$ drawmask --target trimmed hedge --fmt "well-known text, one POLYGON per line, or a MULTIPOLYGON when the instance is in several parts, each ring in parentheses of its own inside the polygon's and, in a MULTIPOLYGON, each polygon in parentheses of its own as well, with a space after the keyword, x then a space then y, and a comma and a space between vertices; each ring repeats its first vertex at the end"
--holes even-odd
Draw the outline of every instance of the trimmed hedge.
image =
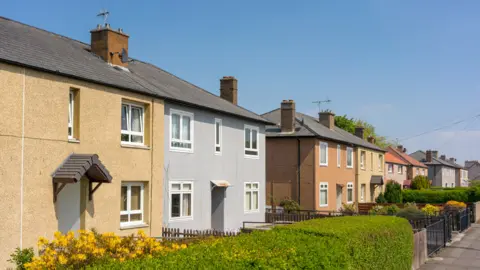
POLYGON ((259 231, 234 237, 214 239, 195 244, 185 249, 156 258, 121 262, 108 262, 102 265, 92 266, 88 269, 238 269, 397 269, 411 269, 412 259, 413 241, 411 225, 403 218, 380 216, 352 216, 345 217, 317 219, 275 228, 269 231, 259 231))
POLYGON ((445 203, 452 200, 462 202, 475 202, 480 201, 480 188, 474 187, 470 188, 462 188, 446 189, 414 190, 403 190, 403 202, 429 203, 445 203))

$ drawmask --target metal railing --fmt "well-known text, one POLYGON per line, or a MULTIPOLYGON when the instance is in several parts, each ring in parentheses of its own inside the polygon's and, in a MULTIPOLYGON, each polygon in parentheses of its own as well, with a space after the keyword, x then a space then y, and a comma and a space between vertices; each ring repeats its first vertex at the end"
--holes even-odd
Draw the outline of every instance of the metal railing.
POLYGON ((442 248, 445 247, 447 241, 446 240, 446 236, 445 232, 446 226, 446 219, 441 219, 437 221, 432 223, 427 226, 426 225, 427 235, 427 251, 429 256, 436 252, 442 248))

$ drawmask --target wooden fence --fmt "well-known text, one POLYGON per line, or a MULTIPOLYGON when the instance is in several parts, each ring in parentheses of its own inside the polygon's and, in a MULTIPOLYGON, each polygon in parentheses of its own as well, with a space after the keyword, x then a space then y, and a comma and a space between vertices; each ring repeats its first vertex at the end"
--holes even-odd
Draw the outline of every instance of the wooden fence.
POLYGON ((239 234, 239 232, 230 231, 224 232, 226 231, 220 231, 212 229, 206 230, 181 229, 177 228, 162 228, 162 238, 168 239, 183 238, 199 238, 212 236, 217 237, 228 237, 235 236, 239 234))

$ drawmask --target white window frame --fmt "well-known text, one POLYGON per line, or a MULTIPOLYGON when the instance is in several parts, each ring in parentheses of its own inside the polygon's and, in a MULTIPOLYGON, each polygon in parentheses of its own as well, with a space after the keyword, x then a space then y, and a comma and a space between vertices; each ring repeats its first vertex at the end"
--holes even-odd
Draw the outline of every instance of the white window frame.
POLYGON ((360 201, 363 202, 364 202, 364 198, 366 193, 366 184, 361 184, 360 189, 360 201))
POLYGON ((320 149, 319 154, 320 152, 319 159, 319 165, 322 166, 328 166, 328 143, 326 142, 320 142, 319 147, 320 145, 320 149), (325 161, 323 164, 321 159, 322 155, 322 147, 324 146, 326 148, 325 153, 326 151, 325 155, 326 155, 325 161))
POLYGON ((244 191, 243 195, 244 201, 244 212, 247 213, 258 213, 260 208, 260 182, 244 182, 244 191), (246 195, 247 192, 251 193, 250 197, 251 201, 250 204, 251 202, 252 209, 246 209, 245 205, 246 195), (258 208, 257 209, 253 209, 254 202, 254 198, 253 193, 256 192, 257 192, 257 204, 256 204, 258 208), (251 185, 250 189, 247 189, 247 184, 249 184, 251 185), (254 183, 255 184, 257 185, 257 188, 253 188, 254 183))
POLYGON ((322 207, 328 207, 328 182, 320 182, 319 185, 319 206, 322 207), (322 204, 321 201, 322 203, 321 195, 322 197, 322 190, 326 190, 326 204, 322 204))
POLYGON ((193 153, 194 151, 194 113, 189 112, 175 109, 171 108, 169 114, 170 127, 169 130, 169 139, 170 137, 169 147, 170 151, 174 152, 178 152, 193 153), (182 130, 183 116, 190 117, 190 140, 185 140, 181 139, 182 137, 182 130), (178 127, 180 127, 179 134, 180 139, 173 139, 173 114, 179 115, 180 122, 178 127), (190 143, 192 147, 188 148, 180 147, 176 146, 172 146, 172 142, 186 143, 190 143))
POLYGON ((394 174, 394 164, 392 163, 387 163, 387 172, 393 174, 394 174))
POLYGON ((348 182, 347 185, 347 196, 346 200, 348 204, 353 203, 354 199, 354 189, 353 182, 348 182), (348 194, 349 190, 351 190, 352 198, 353 199, 349 201, 348 198, 348 194))
POLYGON ((141 214, 142 218, 140 221, 134 221, 120 222, 120 226, 122 227, 126 227, 145 224, 144 223, 144 184, 141 182, 122 182, 122 187, 127 187, 127 210, 123 211, 120 211, 120 215, 128 215, 128 219, 130 220, 130 215, 135 214, 141 214), (139 186, 141 187, 140 200, 140 210, 130 210, 131 206, 131 187, 133 186, 139 186))
POLYGON ((397 173, 399 174, 403 174, 403 169, 402 165, 397 165, 397 173))
POLYGON ((420 175, 420 169, 418 168, 416 168, 416 175, 420 175))
POLYGON ((74 139, 74 124, 75 120, 74 118, 75 114, 74 111, 75 95, 74 90, 70 90, 69 93, 69 116, 68 127, 67 131, 69 128, 71 131, 72 132, 68 134, 68 139, 74 139))
POLYGON ((337 167, 339 167, 340 169, 341 165, 341 145, 337 144, 337 167))
POLYGON ((383 171, 382 166, 383 168, 382 164, 384 164, 383 156, 384 155, 380 154, 378 156, 378 171, 381 172, 383 171))
POLYGON ((168 197, 169 202, 168 207, 169 205, 169 221, 176 221, 193 220, 194 214, 194 181, 192 180, 176 180, 174 181, 169 181, 169 199, 168 197), (174 194, 180 194, 180 216, 178 217, 172 217, 172 195, 174 194), (183 216, 183 195, 186 194, 190 194, 191 200, 191 215, 189 216, 183 216), (180 190, 172 190, 172 185, 174 184, 179 184, 180 186, 180 190), (191 190, 183 190, 183 185, 185 184, 190 184, 191 186, 191 190))
POLYGON ((347 147, 346 152, 346 158, 347 156, 346 163, 346 167, 349 168, 353 168, 354 166, 354 152, 352 147, 347 147), (348 165, 348 157, 350 151, 351 161, 351 165, 348 165))
POLYGON ((360 151, 360 165, 361 169, 365 169, 366 152, 367 151, 360 151))
POLYGON ((123 106, 127 106, 128 108, 127 119, 127 130, 125 130, 121 129, 121 134, 124 135, 129 135, 130 141, 122 141, 121 139, 121 144, 128 145, 137 145, 144 146, 145 144, 145 128, 144 130, 145 124, 145 106, 135 103, 130 102, 122 101, 121 110, 121 114, 123 111, 123 106), (138 108, 141 109, 141 118, 142 118, 140 122, 141 124, 141 132, 137 132, 131 131, 131 115, 132 107, 138 108), (142 138, 142 142, 140 143, 133 142, 132 143, 131 138, 132 134, 134 136, 141 136, 142 138))
POLYGON ((214 151, 215 155, 221 155, 222 153, 222 139, 223 137, 222 132, 223 127, 222 123, 222 119, 216 118, 215 117, 214 126, 214 151), (217 123, 219 126, 219 130, 218 139, 219 143, 217 145, 217 127, 216 129, 217 123), (217 146, 220 150, 218 152, 217 150, 217 146))
POLYGON ((254 126, 248 125, 244 125, 243 143, 244 149, 244 155, 246 158, 259 159, 260 151, 259 153, 260 143, 259 137, 260 131, 259 133, 259 128, 254 126), (246 144, 245 137, 245 131, 248 129, 250 129, 250 147, 245 147, 245 142, 246 144), (255 130, 257 134, 256 139, 257 143, 257 147, 256 149, 252 148, 253 143, 253 130, 255 130), (246 151, 250 151, 258 153, 256 155, 246 154, 246 151))

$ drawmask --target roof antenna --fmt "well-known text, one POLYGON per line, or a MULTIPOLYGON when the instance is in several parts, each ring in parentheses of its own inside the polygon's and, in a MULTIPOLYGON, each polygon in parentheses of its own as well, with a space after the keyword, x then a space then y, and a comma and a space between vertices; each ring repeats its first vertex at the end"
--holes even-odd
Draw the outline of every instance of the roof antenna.
POLYGON ((107 23, 108 15, 109 15, 109 11, 105 10, 107 9, 102 9, 98 15, 97 13, 97 17, 98 17, 102 16, 104 21, 104 25, 108 24, 107 23))
POLYGON ((328 98, 328 96, 326 100, 317 101, 313 101, 312 103, 316 103, 318 106, 318 111, 320 114, 321 110, 321 104, 323 103, 327 104, 325 103, 329 103, 332 101, 328 98))

